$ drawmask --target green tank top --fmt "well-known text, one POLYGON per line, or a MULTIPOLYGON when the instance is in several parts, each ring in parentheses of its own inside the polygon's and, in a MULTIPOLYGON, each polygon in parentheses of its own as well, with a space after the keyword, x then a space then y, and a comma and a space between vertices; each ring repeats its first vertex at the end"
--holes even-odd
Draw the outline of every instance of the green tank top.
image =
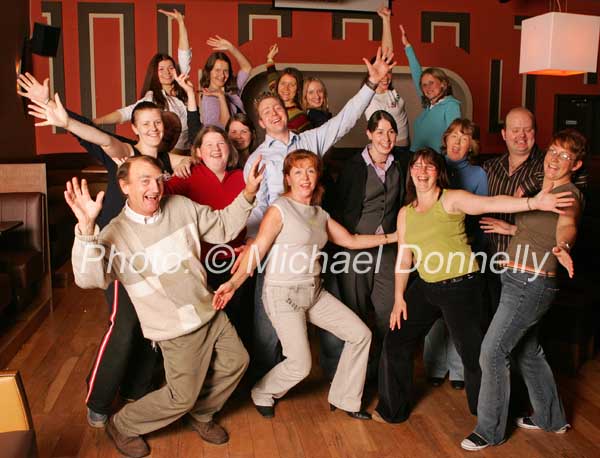
POLYGON ((449 214, 444 209, 442 203, 446 190, 430 210, 424 213, 417 212, 411 203, 406 208, 405 240, 413 254, 413 261, 422 280, 432 283, 459 277, 479 270, 479 266, 467 242, 464 223, 465 214, 449 214))

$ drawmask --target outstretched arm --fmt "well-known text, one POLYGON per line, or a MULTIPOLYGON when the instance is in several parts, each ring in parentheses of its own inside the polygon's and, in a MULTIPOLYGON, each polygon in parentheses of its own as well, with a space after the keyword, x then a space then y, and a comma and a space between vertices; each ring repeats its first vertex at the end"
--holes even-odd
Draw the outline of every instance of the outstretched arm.
POLYGON ((207 44, 212 47, 216 51, 226 51, 230 52, 237 61, 240 67, 240 69, 247 73, 249 73, 252 68, 251 64, 242 52, 232 44, 232 43, 216 34, 214 37, 210 37, 207 41, 207 44))
POLYGON ((275 207, 270 207, 267 211, 260 226, 259 232, 256 238, 250 246, 245 250, 241 261, 239 267, 229 281, 222 284, 217 290, 213 298, 213 307, 216 309, 223 309, 235 292, 251 274, 272 246, 282 227, 282 220, 280 211, 275 207))
POLYGON ((421 97, 423 96, 422 90, 420 86, 420 81, 422 73, 422 68, 417 58, 413 48, 408 39, 403 25, 398 25, 401 32, 401 40, 408 60, 412 78, 418 96, 421 97))
POLYGON ((357 250, 370 248, 389 243, 395 243, 397 240, 397 233, 365 235, 351 234, 347 231, 345 227, 340 224, 330 217, 327 221, 327 231, 329 240, 338 245, 345 248, 357 250))
POLYGON ((382 49, 387 49, 392 52, 394 48, 391 27, 391 10, 386 7, 382 7, 376 12, 380 17, 382 21, 382 38, 381 45, 382 49))
POLYGON ((551 211, 560 214, 564 213, 563 208, 573 206, 574 199, 571 192, 551 193, 552 184, 538 193, 535 197, 527 198, 521 198, 503 195, 493 196, 478 196, 462 190, 447 190, 444 196, 442 204, 445 210, 449 213, 463 213, 471 215, 477 215, 487 213, 515 213, 534 210, 551 211))
POLYGON ((91 142, 102 147, 107 154, 115 159, 128 158, 132 153, 131 146, 122 142, 102 131, 94 127, 82 123, 70 117, 61 102, 58 94, 56 94, 53 100, 45 104, 41 102, 33 101, 34 103, 29 105, 29 114, 44 121, 34 124, 37 126, 46 126, 51 125, 65 129, 84 140, 91 142))

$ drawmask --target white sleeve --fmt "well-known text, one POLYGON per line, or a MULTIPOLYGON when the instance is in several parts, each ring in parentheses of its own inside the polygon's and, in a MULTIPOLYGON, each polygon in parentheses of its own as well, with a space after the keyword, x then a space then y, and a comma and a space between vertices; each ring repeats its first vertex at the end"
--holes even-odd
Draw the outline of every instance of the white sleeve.
POLYGON ((190 72, 191 68, 192 52, 191 48, 187 50, 178 49, 178 62, 180 69, 181 73, 185 74, 190 72))
POLYGON ((143 101, 153 101, 153 91, 148 91, 143 98, 139 99, 134 103, 130 105, 121 108, 117 110, 121 115, 121 118, 123 122, 131 120, 131 116, 134 109, 137 104, 143 101))

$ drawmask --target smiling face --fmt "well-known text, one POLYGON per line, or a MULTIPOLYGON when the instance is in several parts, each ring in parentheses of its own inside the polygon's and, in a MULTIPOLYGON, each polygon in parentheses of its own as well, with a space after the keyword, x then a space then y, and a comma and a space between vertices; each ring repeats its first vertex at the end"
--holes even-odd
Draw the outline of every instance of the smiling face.
POLYGON ((164 176, 159 168, 147 162, 138 160, 133 162, 130 167, 127 179, 119 181, 122 191, 127 197, 127 202, 130 208, 137 213, 149 217, 155 214, 159 207, 164 191, 164 176))
POLYGON ((169 59, 167 59, 159 62, 157 69, 159 81, 160 81, 161 85, 169 85, 173 84, 176 69, 173 62, 169 59))
POLYGON ((196 156, 199 157, 208 168, 215 173, 223 173, 226 169, 229 157, 229 147, 225 138, 219 132, 208 132, 203 136, 201 146, 195 150, 196 156))
POLYGON ((420 85, 423 93, 428 100, 433 103, 438 101, 443 95, 446 88, 445 84, 440 80, 432 75, 425 72, 421 78, 420 85))
POLYGON ((278 99, 273 97, 268 97, 262 100, 261 100, 257 107, 257 110, 259 118, 259 125, 266 130, 266 135, 273 136, 287 132, 287 112, 278 99))
POLYGON ((557 143, 553 143, 548 149, 544 161, 544 175, 545 179, 552 181, 556 186, 570 182, 572 172, 580 168, 582 164, 582 160, 577 160, 575 155, 573 152, 557 143))
POLYGON ((210 71, 210 88, 216 89, 220 89, 224 87, 228 79, 230 74, 230 70, 229 65, 225 60, 217 59, 213 67, 210 71))
POLYGON ((436 186, 438 175, 438 171, 434 163, 424 161, 423 158, 420 158, 411 166, 410 171, 411 177, 417 191, 420 192, 425 192, 430 190, 436 186))
POLYGON ((535 135, 534 122, 530 113, 524 110, 513 110, 506 116, 505 127, 502 131, 502 136, 506 143, 509 154, 511 155, 524 157, 529 155, 535 143, 535 135))
POLYGON ((160 145, 164 132, 164 126, 161 111, 160 109, 153 108, 151 109, 143 109, 136 112, 135 117, 135 122, 132 126, 132 129, 139 138, 139 142, 147 146, 153 147, 157 147, 160 145))
POLYGON ((252 133, 250 129, 240 121, 235 120, 229 124, 228 133, 229 138, 232 142, 235 147, 238 151, 243 151, 247 150, 252 142, 252 133))
POLYGON ((289 74, 283 74, 279 80, 277 88, 277 92, 283 101, 286 106, 290 106, 294 104, 294 100, 296 96, 298 88, 298 84, 296 78, 289 74))
POLYGON ((298 199, 310 201, 318 181, 318 172, 313 162, 309 159, 303 159, 295 163, 290 170, 289 174, 285 176, 286 181, 292 195, 298 199))
POLYGON ((306 98, 307 108, 322 109, 324 103, 325 97, 325 93, 323 85, 318 81, 310 81, 307 86, 306 91, 306 98))
POLYGON ((367 135, 371 143, 371 154, 375 153, 381 155, 388 155, 392 150, 396 141, 397 134, 389 121, 385 119, 380 119, 375 130, 371 132, 367 129, 367 135))
POLYGON ((447 136, 445 141, 446 143, 446 152, 449 158, 454 161, 458 161, 466 157, 471 147, 472 139, 471 135, 466 134, 461 131, 460 127, 455 127, 447 136))
POLYGON ((388 90, 392 80, 392 74, 393 73, 389 72, 382 78, 378 84, 376 89, 376 93, 382 93, 388 90))

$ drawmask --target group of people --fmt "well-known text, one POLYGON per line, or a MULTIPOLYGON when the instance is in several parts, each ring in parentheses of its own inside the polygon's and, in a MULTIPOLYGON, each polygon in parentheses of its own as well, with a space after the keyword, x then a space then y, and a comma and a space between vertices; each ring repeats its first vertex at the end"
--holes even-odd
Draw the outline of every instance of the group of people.
POLYGON ((460 444, 467 451, 504 442, 510 393, 510 358, 514 358, 529 391, 534 413, 517 419, 517 426, 561 433, 569 428, 550 369, 537 339, 537 324, 553 302, 559 264, 573 277, 571 252, 584 199, 577 186, 585 183, 581 170, 586 140, 572 129, 555 134, 546 153, 535 147, 535 118, 526 108, 509 111, 502 134, 509 152, 478 167, 472 160, 479 151, 479 128, 462 115, 448 76, 439 68, 422 69, 401 25, 401 39, 423 109, 409 130, 404 101, 392 85, 394 60, 390 10, 383 8, 378 12, 383 22, 382 45, 371 60, 363 59, 368 71, 359 90, 335 116, 329 110, 325 85, 317 78, 304 78, 296 68, 275 69, 276 44, 267 53, 269 89, 253 103, 266 140, 256 147, 256 132, 240 96, 253 65, 227 40, 216 35, 206 42, 215 49, 204 65, 199 102, 189 74, 192 59, 183 17, 178 11, 160 11, 179 23, 179 68, 171 56, 158 54, 151 59, 140 101, 92 121, 66 109, 58 96, 29 74, 19 76, 19 94, 30 99, 30 114, 42 120, 36 125, 63 127, 108 168, 108 188, 93 199, 84 180, 68 182, 64 197, 77 218, 72 262, 78 286, 105 288, 111 320, 88 378, 88 423, 105 429, 120 451, 130 457, 146 456, 150 450, 142 436, 189 414, 190 425, 209 443, 227 443, 228 433, 213 420, 251 365, 252 401, 262 417, 273 418, 277 401, 310 373, 312 360, 306 322, 322 327, 320 363, 330 381, 329 404, 356 419, 398 424, 408 418, 413 405, 413 361, 420 339, 425 336, 425 368, 432 384, 439 387, 449 370, 453 388, 465 389, 470 412, 477 415, 476 430, 460 444), (366 114, 368 145, 345 161, 336 179, 325 180, 322 156, 366 114), (372 415, 362 407, 363 388, 368 380, 378 383, 379 401, 372 415), (136 140, 107 133, 98 126, 130 120, 136 140), (110 409, 117 394, 131 401, 115 414, 110 409), (161 358, 164 374, 156 389, 155 370, 161 358), (228 52, 238 61, 241 70, 234 77, 228 52), (330 259, 343 260, 344 268, 336 271, 330 259))

